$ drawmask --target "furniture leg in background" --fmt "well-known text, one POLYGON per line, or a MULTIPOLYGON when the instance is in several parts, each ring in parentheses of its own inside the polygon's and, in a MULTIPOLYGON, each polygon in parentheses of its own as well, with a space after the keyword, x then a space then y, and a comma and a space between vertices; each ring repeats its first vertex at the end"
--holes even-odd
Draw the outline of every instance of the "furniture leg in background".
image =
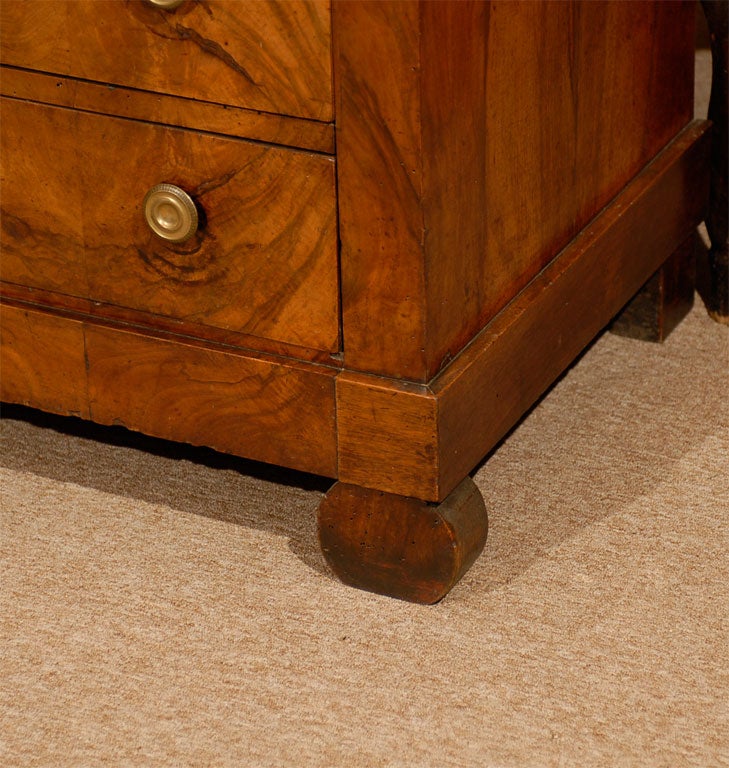
POLYGON ((611 331, 621 336, 654 342, 663 342, 692 308, 696 281, 696 254, 698 246, 698 234, 692 233, 648 281, 622 311, 611 326, 611 331))
POLYGON ((722 323, 729 324, 729 255, 728 246, 729 234, 728 187, 729 161, 728 101, 729 97, 728 76, 728 48, 729 4, 724 0, 701 0, 710 31, 712 58, 712 86, 708 116, 713 124, 710 200, 706 224, 711 246, 708 256, 708 271, 706 285, 700 285, 700 291, 710 316, 722 323))
POLYGON ((655 342, 663 342, 693 305, 694 288, 698 288, 710 316, 719 322, 729 323, 729 254, 727 246, 729 238, 728 164, 729 137, 727 112, 728 104, 728 52, 729 4, 723 0, 702 0, 701 4, 707 21, 711 41, 712 61, 712 85, 708 115, 713 124, 712 135, 709 203, 705 221, 710 241, 709 253, 700 254, 707 259, 698 281, 696 271, 696 256, 702 247, 698 238, 691 236, 653 276, 614 321, 610 329, 619 335, 655 342))

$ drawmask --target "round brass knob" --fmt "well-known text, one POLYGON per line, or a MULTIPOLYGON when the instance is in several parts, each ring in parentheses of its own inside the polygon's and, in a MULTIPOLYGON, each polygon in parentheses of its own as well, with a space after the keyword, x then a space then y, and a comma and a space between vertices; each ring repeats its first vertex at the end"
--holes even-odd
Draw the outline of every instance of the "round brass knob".
POLYGON ((189 239, 195 234, 198 224, 198 213, 192 198, 182 189, 171 184, 163 183, 154 186, 147 193, 144 199, 143 208, 147 223, 154 233, 169 242, 180 243, 189 239))
POLYGON ((154 6, 167 10, 171 10, 177 7, 182 4, 186 0, 147 0, 148 3, 154 6))

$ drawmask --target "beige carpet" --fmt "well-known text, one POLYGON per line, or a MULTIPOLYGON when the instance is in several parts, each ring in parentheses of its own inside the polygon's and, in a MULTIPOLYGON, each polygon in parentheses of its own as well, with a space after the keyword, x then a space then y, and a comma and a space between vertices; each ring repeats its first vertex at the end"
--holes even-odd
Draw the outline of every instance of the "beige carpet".
POLYGON ((352 590, 332 580, 317 548, 314 515, 326 482, 199 451, 6 408, 0 475, 0 766, 116 766, 475 767, 600 766, 728 766, 729 753, 729 331, 707 319, 701 302, 663 347, 604 334, 476 473, 492 519, 486 552, 452 593, 436 607, 415 606, 352 590))
POLYGON ((3 421, 0 628, 0 765, 36 766, 729 766, 729 331, 707 319, 700 304, 663 347, 604 335, 475 475, 492 517, 487 550, 459 586, 438 606, 424 609, 339 586, 327 573, 316 544, 314 517, 324 482, 111 431, 90 430, 108 440, 99 443, 66 421, 9 418, 3 421))

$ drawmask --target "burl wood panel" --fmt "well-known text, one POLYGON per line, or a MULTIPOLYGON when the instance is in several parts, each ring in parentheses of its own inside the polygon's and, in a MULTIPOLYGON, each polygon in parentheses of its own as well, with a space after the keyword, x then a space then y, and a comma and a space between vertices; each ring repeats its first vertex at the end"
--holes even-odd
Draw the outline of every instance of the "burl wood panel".
POLYGON ((1 133, 2 165, 2 274, 5 281, 75 296, 197 324, 196 335, 205 336, 205 325, 315 349, 337 351, 339 344, 337 238, 333 159, 325 156, 3 98, 1 133), (141 209, 146 190, 161 182, 176 184, 191 195, 204 215, 197 236, 182 245, 171 245, 150 232, 141 209))
POLYGON ((278 0, 186 2, 170 12, 153 6, 143 0, 52 0, 1 0, 0 5, 0 60, 6 64, 151 91, 276 113, 328 121, 332 119, 331 30, 328 0, 278 0))
POLYGON ((185 343, 120 328, 106 327, 30 307, 2 305, 2 356, 0 360, 0 396, 3 401, 19 403, 64 415, 76 415, 102 424, 122 426, 158 437, 209 447, 229 453, 332 477, 336 475, 336 454, 334 372, 329 368, 266 356, 243 355, 218 346, 185 343))
POLYGON ((426 382, 507 304, 634 175, 691 120, 694 7, 690 2, 464 2, 344 2, 334 5, 338 164, 342 242, 342 283, 345 361, 348 368, 426 382))
POLYGON ((86 390, 86 366, 84 352, 83 326, 81 322, 67 319, 59 323, 57 318, 29 309, 3 305, 0 310, 0 400, 30 406, 52 412, 89 419, 89 411, 86 390))
POLYGON ((336 448, 334 390, 334 372, 326 368, 243 356, 217 349, 179 343, 121 330, 88 325, 86 329, 86 347, 89 366, 89 409, 92 420, 105 424, 118 424, 150 435, 197 445, 205 445, 224 452, 328 476, 336 475, 336 448))

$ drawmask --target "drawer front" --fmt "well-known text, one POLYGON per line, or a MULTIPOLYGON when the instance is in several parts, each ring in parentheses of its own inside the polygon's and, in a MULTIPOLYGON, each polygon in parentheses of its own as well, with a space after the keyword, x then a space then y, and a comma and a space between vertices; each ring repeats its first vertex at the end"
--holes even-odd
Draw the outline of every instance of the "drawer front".
POLYGON ((338 297, 337 246, 333 159, 326 156, 31 103, 4 99, 2 107, 2 279, 9 282, 193 323, 203 337, 208 326, 318 350, 335 351, 338 347, 338 297), (199 232, 186 242, 173 245, 152 232, 145 218, 142 204, 148 190, 159 183, 173 184, 190 194, 200 212, 199 232))
POLYGON ((6 64, 156 92, 270 112, 328 121, 332 119, 331 28, 328 0, 211 0, 205 3, 186 0, 174 10, 163 10, 144 0, 0 0, 0 58, 6 64))

